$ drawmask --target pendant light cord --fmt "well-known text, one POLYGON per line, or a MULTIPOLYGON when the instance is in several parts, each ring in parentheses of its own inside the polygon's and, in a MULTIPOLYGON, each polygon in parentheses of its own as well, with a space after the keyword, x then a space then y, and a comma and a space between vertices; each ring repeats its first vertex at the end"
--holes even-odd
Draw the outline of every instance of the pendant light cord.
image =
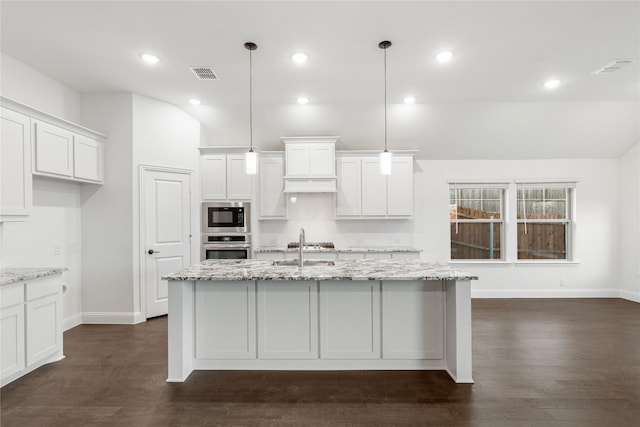
POLYGON ((385 105, 384 112, 384 147, 385 145, 384 151, 387 152, 387 95, 387 50, 388 49, 384 48, 384 80, 385 78, 384 85, 384 107, 385 105))
POLYGON ((249 49, 250 74, 249 84, 250 106, 249 104, 250 109, 249 113, 250 129, 250 152, 253 152, 253 146, 252 142, 253 132, 252 107, 252 51, 253 50, 249 49))

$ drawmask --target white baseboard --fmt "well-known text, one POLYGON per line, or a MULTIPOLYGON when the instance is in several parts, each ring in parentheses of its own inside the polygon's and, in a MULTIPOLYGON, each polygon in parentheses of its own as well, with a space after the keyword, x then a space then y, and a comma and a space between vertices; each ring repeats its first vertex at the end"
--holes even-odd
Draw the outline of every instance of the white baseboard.
POLYGON ((481 289, 471 290, 471 297, 474 298, 562 298, 617 298, 621 297, 619 290, 615 289, 568 289, 481 289))
POLYGON ((621 298, 629 300, 635 302, 640 303, 640 293, 626 290, 620 290, 619 293, 621 298))
POLYGON ((82 324, 136 324, 146 321, 140 312, 84 312, 82 315, 82 324))
POLYGON ((83 323, 82 320, 82 313, 77 313, 73 315, 68 317, 63 320, 63 331, 66 331, 79 325, 83 323))

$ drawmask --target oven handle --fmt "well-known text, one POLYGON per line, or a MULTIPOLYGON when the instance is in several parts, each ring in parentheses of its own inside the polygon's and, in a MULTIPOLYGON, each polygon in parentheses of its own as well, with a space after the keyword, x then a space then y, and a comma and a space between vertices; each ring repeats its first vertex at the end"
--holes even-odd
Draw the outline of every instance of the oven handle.
POLYGON ((202 245, 204 249, 250 249, 251 245, 249 244, 208 244, 206 243, 202 245))

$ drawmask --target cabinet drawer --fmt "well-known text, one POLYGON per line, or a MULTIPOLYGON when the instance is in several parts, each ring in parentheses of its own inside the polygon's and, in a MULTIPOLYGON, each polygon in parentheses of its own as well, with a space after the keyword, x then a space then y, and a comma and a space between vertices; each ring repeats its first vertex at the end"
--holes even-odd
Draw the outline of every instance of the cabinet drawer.
POLYGON ((35 280, 31 281, 26 284, 26 300, 29 301, 39 298, 57 293, 61 291, 61 277, 56 275, 49 277, 35 280))
POLYGON ((24 282, 12 284, 0 288, 0 308, 4 308, 19 304, 24 301, 24 282))

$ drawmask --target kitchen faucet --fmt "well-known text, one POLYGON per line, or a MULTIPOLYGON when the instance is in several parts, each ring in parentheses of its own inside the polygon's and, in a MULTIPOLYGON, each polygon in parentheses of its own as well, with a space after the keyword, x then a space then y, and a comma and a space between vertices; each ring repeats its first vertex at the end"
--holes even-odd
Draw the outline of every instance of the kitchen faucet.
POLYGON ((304 263, 303 248, 305 244, 305 232, 304 228, 300 228, 299 237, 299 256, 298 265, 301 270, 302 268, 304 263))

